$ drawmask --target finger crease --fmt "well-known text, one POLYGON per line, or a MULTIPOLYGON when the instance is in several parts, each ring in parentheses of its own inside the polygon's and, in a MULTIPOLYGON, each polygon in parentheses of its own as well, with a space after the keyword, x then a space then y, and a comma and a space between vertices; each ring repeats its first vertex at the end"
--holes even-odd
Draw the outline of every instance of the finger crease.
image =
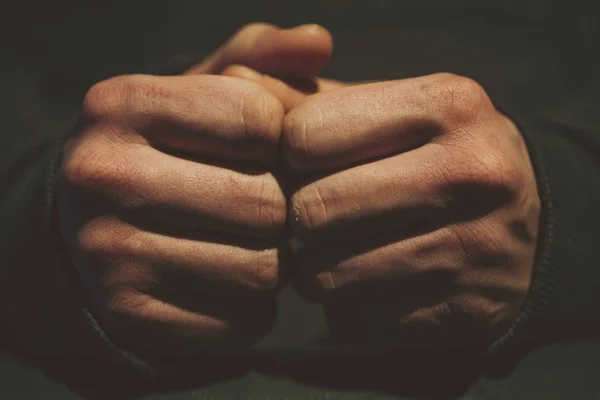
MULTIPOLYGON (((262 221, 263 205, 264 194, 265 192, 266 184, 265 180, 262 180, 262 183, 260 193, 257 215, 258 220, 258 224, 260 225, 262 221)), ((273 219, 272 215, 270 219, 273 219)))
POLYGON ((329 220, 328 219, 328 214, 327 209, 324 202, 319 190, 318 187, 315 186, 315 193, 317 197, 323 211, 323 216, 325 221, 329 220))
POLYGON ((250 90, 247 90, 242 94, 241 98, 240 111, 241 117, 241 122, 243 126, 244 132, 244 139, 248 138, 250 134, 249 129, 248 122, 247 122, 245 109, 246 105, 246 96, 249 94, 250 90))

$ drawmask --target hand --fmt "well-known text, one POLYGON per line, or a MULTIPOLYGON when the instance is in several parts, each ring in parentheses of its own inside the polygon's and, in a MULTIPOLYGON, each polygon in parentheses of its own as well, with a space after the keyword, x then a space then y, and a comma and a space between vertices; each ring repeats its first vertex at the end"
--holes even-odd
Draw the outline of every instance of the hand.
POLYGON ((483 89, 473 80, 448 74, 437 74, 419 78, 360 85, 312 96, 288 114, 284 122, 283 145, 284 157, 301 182, 289 202, 291 224, 295 233, 306 247, 295 257, 293 278, 299 291, 309 299, 323 303, 332 335, 343 343, 376 347, 486 346, 505 332, 515 321, 530 285, 535 254, 540 205, 536 182, 525 144, 514 124, 494 107, 483 89))
MULTIPOLYGON (((59 196, 61 228, 85 287, 89 290, 100 321, 114 338, 142 352, 151 349, 170 355, 198 350, 240 347, 259 340, 273 323, 275 312, 273 296, 281 284, 282 251, 278 248, 285 217, 285 198, 272 171, 283 116, 280 104, 264 90, 232 78, 209 77, 165 78, 134 76, 111 79, 92 88, 87 95, 79 135, 66 146, 59 196), (220 106, 211 113, 207 107, 220 106)), ((325 66, 331 53, 331 37, 324 28, 311 25, 282 30, 270 24, 256 23, 243 27, 226 44, 200 64, 189 69, 184 75, 222 75, 257 81, 290 109, 327 81, 312 78, 325 66), (265 73, 285 77, 280 80, 265 73)))
POLYGON ((309 95, 347 86, 339 81, 314 77, 325 68, 332 54, 333 46, 331 35, 325 28, 317 25, 303 25, 288 29, 283 29, 267 23, 252 23, 242 28, 223 46, 201 63, 188 69, 184 74, 219 74, 246 79, 259 84, 268 90, 280 100, 286 112, 294 108, 309 95))
POLYGON ((87 92, 77 133, 65 146, 58 193, 60 228, 91 304, 94 314, 112 339, 139 354, 187 355, 203 351, 245 347, 259 340, 273 324, 276 315, 274 295, 280 286, 283 254, 278 248, 286 220, 286 201, 277 176, 271 173, 277 153, 283 115, 281 103, 270 93, 256 84, 236 78, 209 75, 197 76, 158 77, 138 75, 112 78, 96 85, 87 92))

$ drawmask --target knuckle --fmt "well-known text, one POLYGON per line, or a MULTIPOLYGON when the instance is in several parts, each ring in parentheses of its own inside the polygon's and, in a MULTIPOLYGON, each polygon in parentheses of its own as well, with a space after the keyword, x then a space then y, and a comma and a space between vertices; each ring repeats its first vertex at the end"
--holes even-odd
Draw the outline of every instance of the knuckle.
POLYGON ((483 338, 497 335, 506 331, 518 316, 523 297, 521 294, 513 293, 513 301, 498 302, 470 293, 466 293, 448 300, 448 307, 454 315, 461 317, 464 321, 468 320, 475 337, 479 337, 483 338))
MULTIPOLYGON (((479 249, 481 249, 486 258, 493 257, 498 257, 499 259, 503 259, 510 254, 509 243, 510 243, 506 229, 499 224, 489 224, 478 229, 476 231, 478 238, 477 242, 479 249)), ((474 242, 477 239, 473 239, 474 242)))
POLYGON ((512 172, 506 172, 502 165, 497 166, 497 161, 492 161, 480 156, 475 159, 471 158, 467 161, 447 163, 443 170, 444 177, 439 180, 438 187, 434 190, 440 194, 445 209, 456 218, 463 219, 473 219, 492 213, 514 203, 521 195, 522 188, 509 177, 512 172), (453 165, 448 167, 449 163, 453 165))
POLYGON ((300 170, 311 163, 315 156, 316 150, 312 139, 319 136, 319 132, 323 130, 323 113, 320 107, 316 105, 312 105, 308 111, 301 108, 292 111, 285 119, 283 129, 284 133, 286 157, 288 162, 292 168, 300 170))
POLYGON ((484 163, 483 171, 487 171, 487 178, 491 185, 491 186, 505 189, 512 193, 516 193, 520 190, 523 180, 523 171, 521 171, 518 165, 505 157, 498 156, 494 157, 490 157, 492 161, 487 161, 487 164, 484 163))
POLYGON ((107 321, 113 330, 123 327, 123 323, 127 324, 134 322, 140 322, 149 301, 143 296, 129 290, 115 290, 108 293, 107 296, 105 306, 107 313, 107 321))
POLYGON ((61 175, 69 185, 75 187, 103 189, 126 183, 127 179, 126 168, 115 158, 107 154, 97 146, 87 145, 84 144, 79 146, 70 153, 64 160, 61 167, 61 175))
POLYGON ((279 184, 272 174, 266 174, 262 176, 253 178, 255 181, 255 185, 246 185, 244 190, 247 194, 240 199, 240 203, 248 204, 253 209, 247 213, 253 217, 252 223, 262 228, 269 229, 281 230, 285 225, 287 217, 287 209, 285 196, 279 184))
POLYGON ((328 222, 328 215, 327 208, 320 190, 315 183, 303 188, 293 195, 291 199, 293 216, 293 223, 298 230, 297 234, 301 236, 303 232, 308 232, 320 228, 328 222))
POLYGON ((279 287, 280 281, 279 260, 277 250, 265 250, 263 251, 258 251, 254 256, 254 260, 252 261, 253 267, 253 280, 251 286, 252 289, 260 292, 265 292, 269 293, 274 291, 279 287))
POLYGON ((274 147, 277 143, 281 134, 282 123, 284 116, 284 112, 283 107, 278 99, 262 88, 251 85, 244 93, 241 97, 241 117, 243 125, 243 140, 252 142, 263 143, 274 147))
POLYGON ((104 255, 113 253, 115 244, 113 232, 109 229, 96 221, 92 220, 85 224, 83 226, 77 233, 77 247, 83 254, 90 255, 104 255))
POLYGON ((108 116, 123 108, 123 97, 121 81, 119 78, 112 78, 107 80, 97 83, 90 88, 84 96, 83 105, 83 113, 88 117, 96 119, 108 116))
POLYGON ((496 200, 505 199, 510 200, 521 191, 525 178, 525 172, 521 170, 520 166, 510 156, 506 156, 496 149, 486 149, 481 147, 477 153, 470 150, 458 150, 451 156, 451 161, 444 164, 447 170, 445 173, 447 183, 457 188, 472 189, 480 189, 487 190, 490 195, 498 195, 496 200))
POLYGON ((80 251, 86 255, 111 256, 128 256, 140 254, 146 245, 146 240, 143 234, 135 230, 126 228, 123 226, 116 226, 110 222, 99 219, 89 221, 81 228, 77 234, 77 245, 80 251))
POLYGON ((162 86, 156 84, 155 80, 151 77, 140 75, 122 75, 99 82, 90 88, 85 95, 83 105, 83 112, 86 117, 93 119, 97 119, 121 117, 127 114, 134 114, 140 110, 142 104, 151 104, 169 96, 168 91, 162 86))
POLYGON ((451 123, 469 122, 478 119, 483 108, 489 104, 489 101, 486 93, 482 86, 472 79, 448 73, 436 74, 434 79, 428 82, 422 86, 425 98, 428 103, 432 104, 443 113, 442 117, 451 123))
POLYGON ((129 229, 125 229, 113 238, 116 242, 113 248, 120 254, 127 256, 136 256, 144 253, 149 246, 149 237, 141 232, 129 229))
POLYGON ((451 229, 452 235, 451 240, 455 248, 460 250, 472 263, 494 263, 505 259, 507 254, 507 238, 505 230, 499 226, 487 224, 472 224, 451 229))
POLYGON ((470 165, 472 169, 474 182, 483 186, 494 189, 500 190, 508 194, 515 195, 520 191, 523 180, 523 174, 518 165, 509 158, 504 156, 493 150, 481 152, 477 157, 473 157, 473 161, 470 165))
POLYGON ((131 76, 117 76, 97 83, 90 88, 85 95, 83 105, 84 114, 89 117, 99 119, 117 115, 121 113, 126 109, 128 100, 131 92, 134 85, 132 81, 136 79, 131 76))
POLYGON ((404 316, 400 317, 398 325, 407 328, 409 327, 414 329, 431 328, 438 328, 444 325, 444 322, 452 315, 446 300, 442 302, 433 306, 425 308, 420 308, 404 316))

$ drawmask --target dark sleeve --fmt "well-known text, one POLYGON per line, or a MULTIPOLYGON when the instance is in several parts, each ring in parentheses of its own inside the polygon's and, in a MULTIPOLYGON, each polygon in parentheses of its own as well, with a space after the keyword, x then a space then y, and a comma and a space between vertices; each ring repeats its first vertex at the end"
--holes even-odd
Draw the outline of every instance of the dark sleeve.
MULTIPOLYGON (((1 348, 37 363, 51 363, 56 370, 56 363, 79 365, 83 368, 91 364, 109 370, 151 377, 155 372, 148 364, 115 345, 102 330, 86 307, 86 295, 80 292, 79 281, 70 264, 70 258, 59 234, 54 199, 55 180, 61 157, 62 146, 76 120, 77 113, 72 111, 73 107, 63 107, 59 104, 53 109, 48 109, 48 103, 36 86, 36 77, 16 61, 12 64, 8 58, 0 69, 0 82, 4 92, 0 99, 0 120, 2 124, 0 154, 0 208, 2 215, 2 236, 0 240, 0 328, 2 335, 1 348)), ((164 75, 177 74, 202 59, 197 55, 189 54, 154 68, 148 68, 147 72, 164 75)))
POLYGON ((9 73, 1 74, 3 93, 0 110, 2 125, 0 153, 0 208, 2 215, 2 235, 0 242, 0 327, 7 338, 0 344, 5 350, 38 363, 74 360, 95 359, 107 364, 137 371, 147 370, 147 366, 112 344, 87 311, 69 269, 68 256, 63 252, 54 210, 54 183, 63 143, 75 118, 60 107, 50 112, 35 86, 35 78, 17 64, 12 68, 5 63, 9 73))
POLYGON ((600 102, 596 91, 590 89, 567 96, 557 105, 536 113, 535 119, 528 115, 520 115, 518 111, 499 105, 519 126, 528 146, 536 174, 542 205, 538 249, 532 285, 518 321, 507 334, 492 346, 492 352, 521 343, 540 343, 556 340, 594 336, 598 334, 600 325, 600 263, 598 255, 600 248, 600 113, 600 102))

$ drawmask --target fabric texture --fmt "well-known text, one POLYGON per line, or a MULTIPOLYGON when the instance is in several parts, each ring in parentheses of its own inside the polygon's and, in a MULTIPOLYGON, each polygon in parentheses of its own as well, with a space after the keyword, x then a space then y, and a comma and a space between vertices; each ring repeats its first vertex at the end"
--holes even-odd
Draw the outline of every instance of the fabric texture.
MULTIPOLYGON (((325 76, 345 80, 394 79, 444 71, 470 76, 483 84, 494 102, 520 125, 532 157, 542 200, 541 236, 533 284, 520 318, 510 331, 490 348, 493 354, 507 352, 523 343, 536 343, 594 332, 600 320, 600 267, 597 260, 600 236, 595 229, 600 222, 600 129, 597 72, 598 56, 593 43, 598 44, 597 5, 592 1, 556 2, 496 2, 493 7, 477 6, 482 2, 432 2, 426 7, 410 7, 407 2, 398 2, 388 10, 351 3, 343 10, 327 6, 321 14, 296 4, 224 1, 210 12, 194 1, 171 4, 151 0, 140 7, 135 1, 107 2, 103 8, 93 1, 14 4, 3 25, 14 41, 6 44, 0 69, 1 92, 0 180, 2 227, 0 242, 0 327, 8 336, 0 344, 5 350, 46 368, 60 360, 92 373, 99 370, 146 378, 154 375, 154 367, 119 348, 107 337, 88 310, 58 233, 53 203, 54 182, 62 144, 74 122, 85 90, 97 81, 114 75, 136 72, 159 73, 159 65, 183 54, 202 55, 210 53, 244 23, 263 19, 286 26, 317 21, 332 30, 337 48, 325 76), (234 18, 229 11, 237 6, 234 18)), ((169 65, 171 74, 188 61, 169 65)))

